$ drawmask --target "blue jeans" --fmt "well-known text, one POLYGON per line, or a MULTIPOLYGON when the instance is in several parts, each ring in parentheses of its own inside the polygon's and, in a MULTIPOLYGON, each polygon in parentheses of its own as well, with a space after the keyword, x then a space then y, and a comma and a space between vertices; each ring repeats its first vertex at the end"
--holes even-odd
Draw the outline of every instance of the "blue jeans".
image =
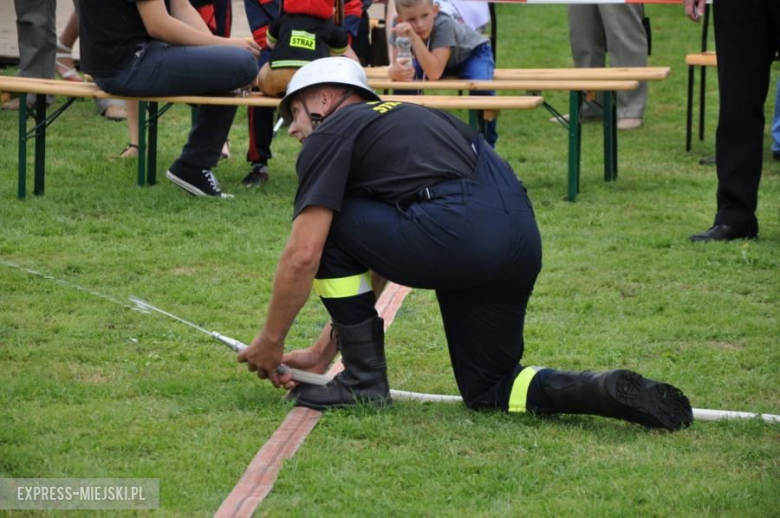
MULTIPOLYGON (((138 46, 135 55, 128 65, 112 76, 95 78, 95 82, 104 90, 112 94, 139 97, 156 97, 190 95, 205 95, 221 92, 225 93, 248 84, 254 80, 258 71, 256 59, 250 52, 236 47, 224 46, 172 46, 156 40, 138 46)), ((178 160, 186 167, 210 169, 216 165, 221 155, 221 148, 227 137, 236 111, 236 106, 201 105, 198 109, 187 141, 178 160)))
POLYGON ((777 85, 777 89, 774 114, 772 128, 772 136, 773 140, 772 147, 772 151, 775 153, 780 153, 780 78, 778 78, 777 85))
MULTIPOLYGON (((443 76, 455 76, 461 79, 478 80, 492 80, 494 75, 495 63, 490 42, 486 42, 474 49, 466 60, 456 66, 446 68, 443 73, 443 76)), ((497 126, 497 120, 486 122, 487 126, 487 131, 486 140, 490 146, 494 148, 498 139, 497 126)), ((423 79, 423 71, 416 59, 414 63, 416 71, 415 79, 423 79)), ((472 91, 468 95, 486 95, 495 96, 495 91, 472 91)))

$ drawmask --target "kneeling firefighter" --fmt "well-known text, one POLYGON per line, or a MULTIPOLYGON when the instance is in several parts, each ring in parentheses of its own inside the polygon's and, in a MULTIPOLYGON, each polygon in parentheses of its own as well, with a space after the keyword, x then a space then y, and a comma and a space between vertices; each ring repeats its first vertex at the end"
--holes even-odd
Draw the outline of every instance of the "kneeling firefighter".
POLYGON ((558 371, 521 365, 525 310, 541 265, 541 242, 532 206, 524 188, 510 167, 472 129, 446 113, 406 103, 382 101, 369 87, 364 71, 355 61, 344 58, 323 58, 304 66, 293 76, 279 112, 290 125, 288 133, 303 143, 297 164, 299 184, 295 199, 291 234, 279 262, 265 326, 239 359, 261 378, 269 378, 274 385, 292 388, 298 405, 318 409, 354 405, 357 401, 390 404, 384 348, 383 322, 373 307, 386 279, 410 287, 435 290, 444 325, 453 371, 464 402, 471 408, 492 408, 511 412, 592 414, 622 419, 651 427, 677 430, 692 423, 692 406, 680 390, 622 369, 602 373, 558 371), (283 340, 314 286, 333 321, 311 347, 283 354, 283 340), (323 373, 340 349, 345 370, 324 387, 292 382, 291 375, 276 373, 280 364, 323 373))

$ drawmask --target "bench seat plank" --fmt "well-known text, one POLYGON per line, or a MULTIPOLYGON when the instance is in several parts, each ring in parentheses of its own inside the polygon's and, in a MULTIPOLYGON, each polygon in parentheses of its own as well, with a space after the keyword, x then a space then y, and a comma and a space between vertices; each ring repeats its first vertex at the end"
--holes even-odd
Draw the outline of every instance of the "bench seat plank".
MULTIPOLYGON (((279 98, 266 97, 257 92, 245 97, 223 96, 182 96, 134 98, 111 95, 101 90, 93 83, 77 83, 59 80, 31 80, 27 78, 3 77, 0 80, 0 90, 21 93, 35 93, 90 98, 140 100, 150 102, 204 105, 258 106, 275 108, 280 102, 279 98)), ((440 109, 491 110, 516 110, 533 109, 543 104, 543 97, 529 96, 512 97, 506 96, 492 97, 488 96, 476 97, 437 95, 382 95, 382 100, 407 102, 440 109)))
MULTIPOLYGON (((109 94, 101 90, 96 84, 88 82, 78 83, 63 80, 0 76, 0 91, 20 93, 26 102, 27 94, 39 94, 35 112, 36 126, 32 133, 27 132, 27 108, 19 110, 19 173, 18 190, 20 199, 26 198, 26 142, 34 134, 36 144, 35 177, 35 195, 42 195, 44 191, 46 127, 70 105, 71 100, 54 113, 50 119, 46 119, 46 104, 43 95, 56 95, 75 98, 116 99, 135 100, 142 103, 139 124, 144 129, 139 136, 138 185, 154 184, 156 180, 156 144, 158 109, 158 103, 202 105, 249 106, 276 108, 282 99, 268 97, 255 93, 242 97, 225 95, 220 96, 123 97, 109 94), (149 105, 149 123, 146 122, 146 105, 149 105), (146 154, 146 133, 148 129, 148 158, 146 154), (147 159, 149 168, 147 177, 145 167, 147 159)), ((501 110, 531 110, 543 104, 545 100, 539 96, 468 96, 446 95, 389 95, 381 97, 385 101, 407 102, 444 110, 461 109, 479 116, 472 121, 493 120, 501 110)))
MULTIPOLYGON (((494 80, 593 80, 597 81, 612 80, 658 81, 668 78, 671 73, 670 67, 608 67, 604 68, 561 68, 539 69, 513 69, 495 68, 494 73, 494 80)), ((364 69, 369 79, 374 78, 388 79, 388 67, 369 67, 364 69)))
POLYGON ((717 57, 716 53, 712 52, 703 52, 705 53, 692 54, 686 55, 686 65, 691 66, 698 66, 717 67, 717 57))
POLYGON ((637 89, 639 85, 638 81, 603 81, 585 80, 581 81, 571 80, 501 80, 485 81, 450 79, 434 81, 397 82, 387 79, 369 78, 369 84, 372 88, 385 90, 409 88, 413 90, 514 90, 541 91, 627 91, 637 89))

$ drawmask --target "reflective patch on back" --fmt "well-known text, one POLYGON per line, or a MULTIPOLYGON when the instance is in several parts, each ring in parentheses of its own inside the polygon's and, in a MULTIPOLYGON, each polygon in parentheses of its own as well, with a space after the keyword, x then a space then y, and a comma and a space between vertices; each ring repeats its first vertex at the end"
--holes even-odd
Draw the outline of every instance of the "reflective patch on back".
POLYGON ((372 105, 373 110, 381 114, 384 114, 390 111, 394 108, 402 103, 398 101, 388 101, 384 102, 375 101, 367 104, 372 105))
POLYGON ((291 33, 289 46, 291 47, 307 49, 312 51, 316 49, 316 38, 315 34, 306 31, 298 30, 292 30, 291 33))

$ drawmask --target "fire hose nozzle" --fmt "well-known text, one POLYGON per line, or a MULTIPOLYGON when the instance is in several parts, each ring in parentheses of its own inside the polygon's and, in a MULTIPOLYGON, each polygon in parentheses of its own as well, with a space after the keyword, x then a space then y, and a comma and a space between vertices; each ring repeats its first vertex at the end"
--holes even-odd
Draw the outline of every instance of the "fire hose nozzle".
POLYGON ((221 334, 216 332, 211 332, 210 335, 217 340, 221 342, 237 353, 241 352, 249 346, 240 341, 230 337, 221 334))
POLYGON ((288 367, 285 365, 280 365, 277 369, 277 373, 281 375, 282 374, 291 373, 294 381, 311 384, 314 385, 323 386, 330 382, 332 378, 323 374, 319 374, 288 367))
MULTIPOLYGON (((282 374, 291 373, 294 381, 322 386, 331 381, 331 378, 325 375, 313 373, 281 365, 277 370, 277 374, 282 374)), ((248 346, 239 340, 226 336, 216 332, 211 332, 210 335, 214 338, 227 346, 235 352, 239 353, 246 349, 248 346)))

